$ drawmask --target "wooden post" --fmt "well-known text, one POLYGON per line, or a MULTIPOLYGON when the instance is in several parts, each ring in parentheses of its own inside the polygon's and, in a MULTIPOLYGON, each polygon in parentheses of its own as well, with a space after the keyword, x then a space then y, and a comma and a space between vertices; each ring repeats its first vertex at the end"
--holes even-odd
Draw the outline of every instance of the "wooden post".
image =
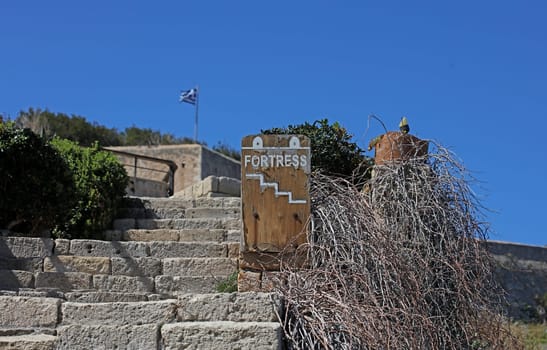
POLYGON ((252 135, 242 138, 242 155, 241 159, 243 238, 240 256, 240 268, 258 271, 278 270, 281 253, 295 252, 300 244, 307 243, 307 228, 310 212, 309 183, 311 153, 309 137, 298 135, 252 135))

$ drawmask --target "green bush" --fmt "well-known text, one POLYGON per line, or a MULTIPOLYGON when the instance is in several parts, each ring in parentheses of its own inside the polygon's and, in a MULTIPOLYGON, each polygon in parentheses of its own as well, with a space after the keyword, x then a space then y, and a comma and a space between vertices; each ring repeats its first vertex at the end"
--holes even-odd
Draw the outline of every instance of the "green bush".
POLYGON ((273 128, 260 131, 264 134, 300 134, 310 137, 312 152, 312 170, 320 170, 327 174, 345 177, 355 176, 360 177, 368 174, 367 171, 371 164, 371 160, 367 158, 363 155, 363 150, 355 143, 351 141, 352 135, 348 134, 347 130, 337 123, 329 125, 328 119, 320 119, 311 124, 307 122, 299 125, 291 125, 281 128, 273 128))
POLYGON ((230 293, 237 292, 238 286, 237 280, 238 278, 238 273, 239 272, 235 271, 227 277, 226 280, 220 282, 216 287, 217 292, 224 293, 230 293))
POLYGON ((14 231, 28 233, 32 235, 41 235, 43 231, 50 230, 66 221, 68 213, 75 204, 75 186, 72 179, 72 172, 63 158, 48 143, 28 129, 20 129, 15 127, 13 123, 0 123, 0 228, 8 228, 14 231))
POLYGON ((76 196, 77 202, 70 212, 70 219, 63 225, 58 227, 55 232, 57 236, 69 238, 84 238, 95 237, 110 225, 115 216, 117 207, 125 194, 125 189, 128 183, 128 177, 123 167, 110 152, 101 151, 97 143, 88 148, 79 146, 74 142, 56 138, 50 142, 65 159, 73 174, 73 178, 76 188, 76 196))

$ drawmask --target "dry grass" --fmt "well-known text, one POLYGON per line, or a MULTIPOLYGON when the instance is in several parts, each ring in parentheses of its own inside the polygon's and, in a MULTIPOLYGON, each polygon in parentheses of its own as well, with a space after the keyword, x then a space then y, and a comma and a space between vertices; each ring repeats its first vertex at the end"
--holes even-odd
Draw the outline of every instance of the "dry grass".
POLYGON ((512 328, 513 332, 523 341, 526 350, 547 350, 547 324, 536 324, 530 323, 526 324, 520 323, 513 323, 512 328))
POLYGON ((492 276, 492 262, 482 243, 486 239, 487 228, 481 220, 480 206, 469 187, 469 177, 465 170, 446 149, 437 146, 428 157, 375 167, 373 178, 365 184, 366 191, 350 181, 314 174, 311 187, 312 209, 311 233, 305 248, 308 255, 308 265, 300 269, 288 264, 282 266, 281 280, 277 291, 285 301, 285 313, 281 317, 290 349, 522 349, 509 327, 498 314, 497 288, 492 276))

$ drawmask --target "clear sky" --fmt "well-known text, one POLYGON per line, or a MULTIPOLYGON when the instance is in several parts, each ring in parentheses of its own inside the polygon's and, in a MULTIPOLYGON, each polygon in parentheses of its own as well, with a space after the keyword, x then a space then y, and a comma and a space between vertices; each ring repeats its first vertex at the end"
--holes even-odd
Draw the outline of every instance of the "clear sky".
POLYGON ((0 113, 14 116, 30 107, 84 116, 90 121, 121 130, 132 125, 193 137, 194 106, 177 102, 180 91, 200 85, 199 139, 213 145, 220 141, 238 148, 242 137, 267 128, 326 118, 343 124, 363 148, 383 130, 377 122, 366 123, 368 114, 375 113, 393 130, 403 114, 408 117, 414 135, 435 140, 454 151, 480 182, 474 187, 490 211, 486 217, 492 224, 492 239, 547 246, 547 2, 543 0, 419 1, 187 1, 98 0, 92 1, 24 0, 0 2, 0 113))

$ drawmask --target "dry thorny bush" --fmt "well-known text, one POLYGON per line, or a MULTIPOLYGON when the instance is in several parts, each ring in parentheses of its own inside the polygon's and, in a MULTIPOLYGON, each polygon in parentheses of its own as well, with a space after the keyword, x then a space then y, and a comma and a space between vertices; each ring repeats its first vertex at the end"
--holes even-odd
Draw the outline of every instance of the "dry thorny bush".
POLYGON ((481 208, 469 185, 469 174, 450 152, 436 144, 434 150, 426 157, 374 167, 374 176, 362 186, 341 179, 314 174, 311 182, 312 216, 307 245, 300 247, 307 256, 307 263, 297 268, 292 264, 283 264, 277 291, 285 302, 285 309, 280 318, 284 324, 285 335, 290 349, 514 349, 521 348, 499 313, 500 296, 492 275, 493 263, 483 244, 487 234, 487 225, 481 221, 481 208))

